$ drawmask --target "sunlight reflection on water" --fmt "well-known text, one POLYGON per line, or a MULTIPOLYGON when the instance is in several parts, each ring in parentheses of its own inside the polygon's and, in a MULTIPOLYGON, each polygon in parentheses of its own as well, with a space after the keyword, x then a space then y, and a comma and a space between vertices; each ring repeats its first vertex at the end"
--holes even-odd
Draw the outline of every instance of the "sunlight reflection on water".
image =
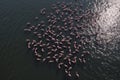
POLYGON ((106 0, 108 1, 102 0, 101 3, 95 4, 94 7, 97 12, 99 12, 99 16, 100 15, 98 20, 97 21, 98 25, 100 26, 100 30, 99 37, 105 40, 106 43, 108 43, 115 40, 115 38, 116 38, 120 37, 119 35, 120 33, 118 32, 120 29, 119 27, 120 23, 118 23, 120 20, 120 0, 106 0))

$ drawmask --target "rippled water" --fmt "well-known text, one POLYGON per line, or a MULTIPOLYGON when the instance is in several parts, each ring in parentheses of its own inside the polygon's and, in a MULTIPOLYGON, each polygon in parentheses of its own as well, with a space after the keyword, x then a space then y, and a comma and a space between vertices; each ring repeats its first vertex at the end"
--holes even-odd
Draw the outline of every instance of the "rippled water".
MULTIPOLYGON (((64 80, 64 76, 62 72, 58 72, 55 67, 51 65, 49 66, 37 64, 34 60, 33 56, 32 56, 31 52, 28 51, 25 44, 25 36, 23 30, 27 21, 31 21, 32 22, 35 16, 39 15, 39 13, 40 9, 44 7, 49 8, 50 5, 56 2, 56 0, 17 0, 19 1, 14 0, 8 1, 10 0, 0 0, 0 79, 3 80, 35 80, 39 79, 44 80, 64 80)), ((93 52, 90 58, 89 57, 87 63, 79 68, 75 68, 81 71, 81 80, 119 80, 120 78, 120 68, 119 70, 120 64, 120 50, 119 52, 120 46, 120 35, 119 37, 120 31, 119 33, 120 25, 120 0, 81 0, 84 5, 84 6, 88 6, 89 1, 90 3, 90 8, 94 11, 99 13, 99 18, 95 20, 97 20, 97 25, 99 30, 97 38, 99 42, 103 45, 99 48, 95 47, 95 45, 93 45, 94 49, 94 54, 93 52)), ((72 0, 65 0, 66 3, 67 2, 71 1, 75 2, 72 0)), ((60 0, 63 1, 65 1, 64 0, 60 0)))

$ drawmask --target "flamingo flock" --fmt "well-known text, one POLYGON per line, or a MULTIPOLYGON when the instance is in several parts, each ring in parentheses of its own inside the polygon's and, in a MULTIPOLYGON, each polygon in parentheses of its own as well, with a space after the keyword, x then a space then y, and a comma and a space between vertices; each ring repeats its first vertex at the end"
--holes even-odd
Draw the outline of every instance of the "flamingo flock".
POLYGON ((91 53, 91 46, 97 34, 94 30, 96 27, 95 21, 97 17, 97 14, 92 12, 91 9, 87 8, 88 9, 81 9, 84 7, 80 5, 71 4, 73 3, 58 2, 58 3, 52 5, 49 11, 45 8, 41 9, 40 12, 40 16, 44 16, 42 17, 46 18, 41 20, 41 17, 35 17, 35 20, 40 22, 34 25, 33 24, 29 22, 26 24, 26 28, 24 30, 25 32, 28 36, 26 40, 28 49, 30 49, 34 54, 35 58, 38 62, 45 63, 53 63, 57 64, 57 68, 65 73, 66 77, 73 80, 73 78, 78 79, 79 79, 81 74, 80 73, 79 71, 73 71, 75 65, 82 64, 86 64, 87 62, 87 57, 89 57, 91 53))

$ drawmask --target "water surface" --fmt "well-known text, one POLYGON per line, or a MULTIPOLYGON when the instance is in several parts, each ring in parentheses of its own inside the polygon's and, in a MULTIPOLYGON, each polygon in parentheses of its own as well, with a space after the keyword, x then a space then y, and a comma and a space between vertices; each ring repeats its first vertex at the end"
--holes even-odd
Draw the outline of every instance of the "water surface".
MULTIPOLYGON (((55 0, 10 0, 0 0, 0 79, 3 80, 54 80, 63 80, 65 79, 63 74, 62 73, 57 71, 54 66, 50 65, 52 66, 41 65, 35 62, 33 56, 30 51, 26 48, 25 41, 25 36, 23 30, 25 26, 26 22, 30 21, 32 22, 34 18, 38 15, 39 15, 40 9, 44 7, 49 8, 51 4, 55 3, 57 1, 55 0)), ((78 68, 81 72, 81 80, 119 80, 120 78, 120 68, 119 70, 120 64, 120 50, 119 52, 120 46, 120 38, 119 34, 120 24, 120 1, 118 0, 90 0, 92 1, 86 0, 82 0, 82 2, 86 7, 89 1, 92 5, 93 12, 94 11, 98 11, 100 16, 96 23, 100 26, 99 38, 102 39, 104 45, 103 48, 104 49, 107 47, 109 51, 106 51, 102 53, 98 52, 100 51, 99 49, 95 52, 93 53, 91 58, 88 58, 89 62, 83 66, 79 68, 78 68)), ((69 2, 69 0, 61 0, 62 1, 69 2)), ((75 1, 71 0, 70 1, 74 2, 75 1)))

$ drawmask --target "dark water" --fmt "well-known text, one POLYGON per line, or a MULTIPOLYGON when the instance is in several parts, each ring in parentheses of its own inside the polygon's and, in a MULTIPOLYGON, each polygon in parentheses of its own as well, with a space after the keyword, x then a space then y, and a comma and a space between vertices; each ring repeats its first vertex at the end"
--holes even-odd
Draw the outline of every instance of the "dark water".
MULTIPOLYGON (((64 75, 60 72, 57 71, 54 66, 47 66, 38 64, 35 62, 33 57, 26 47, 25 42, 25 36, 23 30, 26 23, 26 22, 31 21, 33 20, 35 16, 39 15, 39 13, 40 9, 44 7, 49 8, 50 5, 56 2, 56 0, 6 0, 0 0, 0 80, 64 80, 64 75)), ((99 33, 99 37, 104 41, 104 48, 109 48, 109 51, 103 52, 103 53, 98 50, 93 54, 92 53, 92 58, 89 58, 87 64, 86 64, 82 67, 78 68, 81 72, 81 80, 120 80, 120 68, 119 70, 120 64, 120 50, 119 52, 120 46, 120 18, 120 1, 118 0, 82 0, 85 6, 90 2, 91 2, 93 10, 99 12, 100 16, 98 20, 98 24, 100 25, 101 29, 99 33)), ((74 0, 65 0, 66 3, 74 0)), ((64 0, 60 0, 63 1, 65 1, 64 0)))

